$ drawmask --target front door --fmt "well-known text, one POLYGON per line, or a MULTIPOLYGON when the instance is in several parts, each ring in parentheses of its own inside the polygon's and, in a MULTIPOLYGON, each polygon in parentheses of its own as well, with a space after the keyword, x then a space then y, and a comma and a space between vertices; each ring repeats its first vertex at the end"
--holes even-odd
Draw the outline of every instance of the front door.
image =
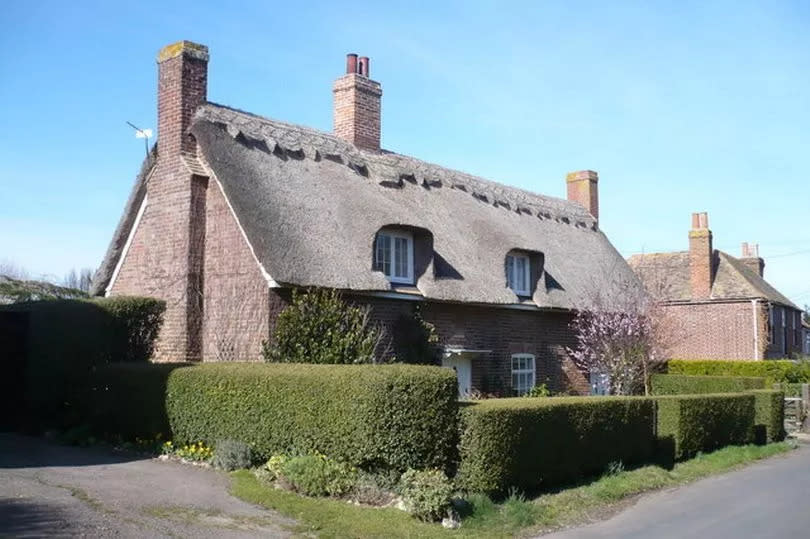
POLYGON ((459 398, 469 398, 472 389, 471 366, 471 362, 469 357, 464 357, 458 354, 453 354, 443 358, 442 363, 442 367, 451 368, 455 371, 457 377, 459 398))

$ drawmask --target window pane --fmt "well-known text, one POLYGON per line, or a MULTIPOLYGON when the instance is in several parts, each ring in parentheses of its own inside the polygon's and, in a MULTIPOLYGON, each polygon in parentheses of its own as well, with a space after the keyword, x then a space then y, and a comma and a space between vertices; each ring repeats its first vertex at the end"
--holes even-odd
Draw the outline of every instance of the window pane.
POLYGON ((522 291, 526 289, 525 276, 525 267, 526 259, 522 257, 518 257, 515 261, 515 279, 517 290, 522 291))
POLYGON ((383 272, 387 276, 391 276, 391 240, 390 236, 384 235, 378 235, 377 240, 377 245, 375 265, 376 269, 383 272))
POLYGON ((514 257, 510 256, 506 256, 506 269, 507 283, 510 288, 514 289, 515 285, 514 282, 514 257))
POLYGON ((394 267, 395 269, 394 276, 404 278, 408 276, 407 260, 408 248, 408 242, 406 238, 396 237, 394 240, 394 261, 395 259, 394 267))

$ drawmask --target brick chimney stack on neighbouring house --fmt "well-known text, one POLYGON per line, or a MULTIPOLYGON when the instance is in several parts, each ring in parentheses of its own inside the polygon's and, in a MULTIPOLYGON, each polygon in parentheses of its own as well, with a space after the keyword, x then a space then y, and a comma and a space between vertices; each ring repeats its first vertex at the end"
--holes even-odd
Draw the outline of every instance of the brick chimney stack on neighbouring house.
POLYGON ((206 46, 183 40, 164 47, 157 56, 158 70, 158 151, 164 157, 177 155, 181 152, 192 153, 196 151, 196 144, 193 138, 188 132, 193 114, 197 107, 205 103, 207 98, 207 68, 209 57, 208 50, 206 46))
POLYGON ((598 221, 599 215, 598 188, 598 176, 597 172, 589 170, 583 170, 569 173, 566 178, 567 188, 567 199, 581 205, 587 209, 594 218, 598 221))
POLYGON ((708 226, 708 216, 706 212, 692 213, 692 228, 689 232, 689 257, 691 293, 692 299, 708 299, 711 295, 711 290, 713 278, 712 273, 712 261, 713 257, 712 234, 708 226))
POLYGON ((743 242, 741 248, 741 256, 740 260, 747 266, 761 277, 763 277, 764 273, 765 262, 759 255, 758 244, 751 244, 743 242))
POLYGON ((334 104, 334 134, 362 149, 374 151, 380 151, 381 131, 381 101, 382 91, 380 83, 370 79, 370 62, 368 57, 359 57, 355 54, 347 54, 346 74, 336 80, 333 86, 334 104))

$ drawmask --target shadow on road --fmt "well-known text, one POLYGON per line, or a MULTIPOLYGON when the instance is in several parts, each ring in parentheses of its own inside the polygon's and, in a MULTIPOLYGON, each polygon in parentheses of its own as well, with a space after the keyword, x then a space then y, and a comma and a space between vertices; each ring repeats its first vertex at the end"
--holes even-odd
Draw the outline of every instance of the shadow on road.
POLYGON ((65 524, 70 521, 68 513, 60 508, 31 500, 5 498, 0 500, 0 523, 2 523, 2 533, 10 537, 40 537, 66 533, 65 524))
POLYGON ((82 448, 59 445, 40 438, 8 433, 0 433, 0 468, 54 467, 69 466, 82 466, 101 465, 128 462, 138 460, 145 460, 149 458, 135 453, 115 452, 108 448, 82 448))

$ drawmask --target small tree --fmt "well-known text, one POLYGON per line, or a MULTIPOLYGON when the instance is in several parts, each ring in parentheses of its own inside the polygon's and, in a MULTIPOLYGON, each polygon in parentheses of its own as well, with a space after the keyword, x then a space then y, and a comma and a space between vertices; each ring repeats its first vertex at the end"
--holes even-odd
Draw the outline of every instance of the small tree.
POLYGON ((412 314, 401 314, 393 327, 393 346, 396 356, 396 360, 405 363, 434 365, 440 363, 440 351, 438 345, 439 338, 436 332, 435 325, 425 320, 418 305, 416 305, 412 314))
POLYGON ((600 374, 606 378, 609 395, 629 395, 643 391, 646 396, 650 393, 650 375, 656 372, 666 360, 666 351, 673 338, 672 325, 665 311, 655 300, 649 289, 645 292, 637 280, 614 282, 614 286, 608 293, 595 293, 589 309, 578 311, 570 325, 576 333, 576 346, 567 350, 573 361, 580 369, 600 374))
POLYGON ((291 304, 280 313, 276 323, 272 343, 264 342, 262 353, 265 360, 271 362, 336 364, 377 363, 375 352, 381 339, 382 330, 370 322, 370 308, 347 304, 336 290, 313 289, 301 292, 294 289, 291 304))

